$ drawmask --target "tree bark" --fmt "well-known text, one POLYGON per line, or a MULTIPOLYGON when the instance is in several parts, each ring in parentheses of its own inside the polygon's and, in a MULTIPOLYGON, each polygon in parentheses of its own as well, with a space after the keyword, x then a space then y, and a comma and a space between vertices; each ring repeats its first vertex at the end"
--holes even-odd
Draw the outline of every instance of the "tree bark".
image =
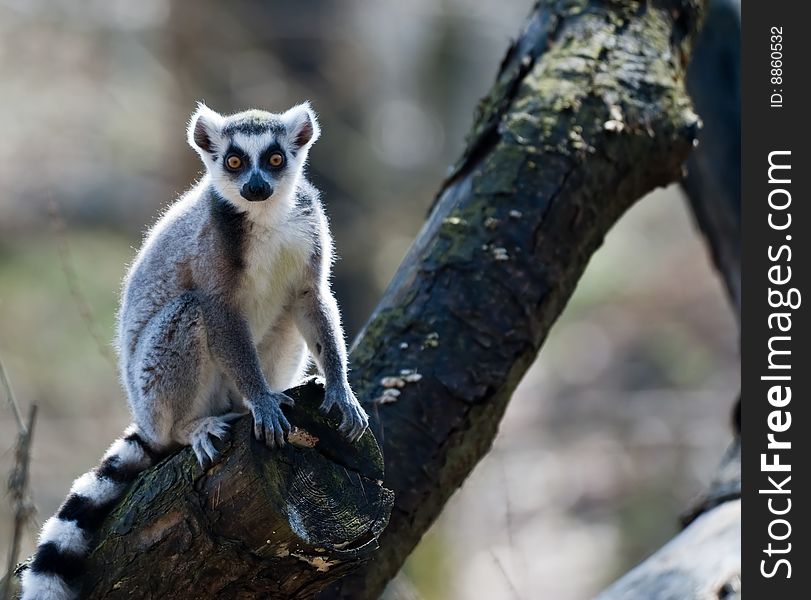
MULTIPOLYGON (((491 93, 481 102, 466 151, 443 185, 427 221, 352 352, 352 385, 373 416, 373 427, 386 461, 385 486, 395 493, 394 508, 377 552, 364 564, 386 515, 387 491, 375 482, 380 470, 343 469, 350 447, 323 456, 315 449, 288 449, 274 456, 253 443, 242 425, 222 464, 203 474, 185 451, 142 478, 109 521, 91 561, 88 597, 158 596, 185 597, 308 597, 351 569, 358 569, 321 594, 321 598, 376 598, 492 442, 511 393, 531 363, 608 229, 633 202, 654 188, 679 180, 700 126, 684 88, 685 69, 704 4, 699 0, 568 0, 536 4, 521 36, 508 51, 491 93), (322 508, 337 505, 354 516, 367 502, 374 507, 344 539, 355 545, 345 547, 320 529, 332 516, 322 508), (311 504, 315 515, 303 536, 291 505, 311 504), (306 477, 315 461, 319 469, 306 477)), ((373 458, 372 437, 367 435, 361 453, 373 458)), ((318 437, 329 438, 329 427, 323 424, 318 437)))
POLYGON ((188 448, 141 476, 103 527, 99 544, 89 559, 82 597, 90 599, 145 598, 311 598, 316 591, 361 565, 377 547, 377 538, 386 523, 392 504, 392 493, 381 486, 384 464, 375 440, 367 432, 356 445, 347 444, 337 430, 337 423, 322 416, 317 408, 324 395, 321 385, 312 381, 290 391, 297 407, 285 411, 297 430, 286 447, 272 452, 253 438, 250 417, 245 417, 235 426, 232 441, 225 443, 223 460, 204 472, 188 448))

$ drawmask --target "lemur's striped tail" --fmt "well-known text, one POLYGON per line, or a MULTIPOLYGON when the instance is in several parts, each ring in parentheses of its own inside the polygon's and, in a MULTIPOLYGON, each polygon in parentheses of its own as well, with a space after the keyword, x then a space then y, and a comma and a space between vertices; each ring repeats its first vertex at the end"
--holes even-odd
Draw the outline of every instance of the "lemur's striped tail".
POLYGON ((96 530, 121 496, 139 473, 157 462, 162 456, 147 443, 139 433, 136 426, 132 425, 110 447, 97 467, 75 480, 68 496, 55 515, 46 521, 41 531, 36 552, 32 560, 22 574, 22 600, 65 600, 77 598, 79 585, 78 578, 83 571, 85 558, 91 549, 89 546, 96 530))

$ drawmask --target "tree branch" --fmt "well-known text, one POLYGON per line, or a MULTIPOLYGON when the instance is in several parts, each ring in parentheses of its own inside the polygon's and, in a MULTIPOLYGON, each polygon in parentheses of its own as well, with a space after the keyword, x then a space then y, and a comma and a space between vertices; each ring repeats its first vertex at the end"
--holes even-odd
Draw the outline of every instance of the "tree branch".
POLYGON ((697 40, 695 53, 688 72, 688 88, 703 122, 697 150, 689 157, 687 174, 683 184, 698 224, 707 241, 712 257, 726 288, 738 321, 740 321, 741 299, 741 157, 740 34, 740 2, 736 0, 712 0, 709 4, 706 24, 697 40))
POLYGON ((395 491, 395 507, 377 553, 365 567, 319 597, 352 599, 377 598, 453 493, 490 446, 511 393, 534 358, 607 230, 633 202, 655 187, 679 180, 699 127, 683 85, 691 40, 700 25, 701 2, 541 2, 535 7, 522 34, 509 51, 491 93, 481 102, 467 149, 440 191, 430 216, 352 352, 354 389, 368 402, 386 461, 385 485, 395 491), (397 397, 386 394, 384 381, 404 369, 422 375, 418 382, 405 384, 397 397))

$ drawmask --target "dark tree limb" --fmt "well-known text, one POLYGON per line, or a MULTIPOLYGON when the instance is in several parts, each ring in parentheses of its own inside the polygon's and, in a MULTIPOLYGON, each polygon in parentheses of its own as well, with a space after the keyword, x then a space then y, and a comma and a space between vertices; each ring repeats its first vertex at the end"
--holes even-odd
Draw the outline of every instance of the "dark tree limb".
POLYGON ((450 497, 490 446, 511 393, 532 361, 608 229, 633 202, 655 187, 679 180, 699 126, 683 85, 691 40, 700 23, 701 2, 541 2, 533 11, 523 33, 507 54, 493 90, 482 102, 466 152, 444 185, 427 221, 352 353, 354 388, 370 407, 386 461, 386 485, 395 491, 395 507, 377 553, 369 564, 321 597, 359 599, 378 597, 450 497), (415 382, 404 381, 396 396, 386 389, 402 370, 422 376, 415 382))
MULTIPOLYGON (((688 72, 688 89, 705 124, 699 136, 699 146, 689 159, 687 176, 682 182, 698 225, 704 236, 718 273, 725 285, 740 331, 741 305, 741 130, 740 0, 712 0, 709 4, 706 24, 697 40, 695 53, 688 72)), ((734 407, 733 422, 736 435, 740 435, 740 396, 734 407)))
POLYGON ((692 505, 682 516, 683 525, 688 526, 701 515, 726 502, 737 500, 741 499, 741 445, 740 436, 736 435, 733 441, 725 453, 708 488, 692 505))
POLYGON ((726 288, 739 322, 741 305, 741 179, 740 14, 740 2, 736 0, 710 0, 705 26, 697 41, 693 60, 688 71, 688 89, 704 124, 699 136, 699 145, 688 161, 687 175, 683 184, 698 224, 707 241, 712 257, 726 288))
MULTIPOLYGON (((607 231, 625 210, 651 189, 678 180, 697 134, 698 122, 683 86, 690 45, 701 20, 702 0, 546 0, 535 6, 523 33, 507 54, 494 87, 482 103, 465 153, 440 191, 431 214, 352 352, 352 386, 370 410, 386 462, 385 487, 393 489, 396 498, 389 525, 379 539, 380 548, 365 566, 339 552, 369 552, 386 516, 387 493, 366 470, 363 487, 352 482, 353 469, 340 473, 350 447, 326 456, 313 449, 290 449, 274 456, 252 442, 243 425, 221 467, 203 475, 185 451, 144 476, 111 518, 91 561, 90 598, 124 597, 140 582, 141 597, 196 597, 308 597, 336 577, 357 568, 322 596, 357 599, 377 598, 450 497, 489 448, 511 394, 538 351, 607 231), (351 514, 365 506, 360 489, 375 496, 364 501, 375 507, 346 538, 350 544, 317 538, 331 512, 319 509, 337 504, 351 514), (289 504, 312 504, 314 517, 302 536, 289 504), (333 564, 324 574, 315 558, 322 549, 333 564), (296 485, 316 460, 323 468, 296 485)), ((374 456, 370 435, 361 453, 374 456)), ((319 430, 327 440, 328 425, 319 430)))

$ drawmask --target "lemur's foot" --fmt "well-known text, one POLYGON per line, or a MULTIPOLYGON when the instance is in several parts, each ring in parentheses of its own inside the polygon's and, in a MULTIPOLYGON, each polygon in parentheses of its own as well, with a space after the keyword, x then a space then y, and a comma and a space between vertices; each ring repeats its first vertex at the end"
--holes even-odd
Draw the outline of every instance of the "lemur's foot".
POLYGON ((271 392, 250 404, 254 422, 254 433, 257 440, 262 441, 270 448, 283 447, 286 439, 291 430, 291 426, 281 409, 281 405, 286 404, 290 406, 294 404, 293 399, 280 392, 271 392))
POLYGON ((220 459, 221 455, 213 443, 212 436, 222 440, 227 436, 230 424, 225 415, 223 416, 215 416, 203 418, 190 436, 191 446, 201 467, 205 469, 215 463, 220 459))
POLYGON ((327 386, 324 400, 320 408, 325 415, 336 405, 343 416, 338 430, 345 435, 352 442, 356 442, 362 435, 368 426, 368 416, 355 396, 349 385, 345 384, 327 386))

